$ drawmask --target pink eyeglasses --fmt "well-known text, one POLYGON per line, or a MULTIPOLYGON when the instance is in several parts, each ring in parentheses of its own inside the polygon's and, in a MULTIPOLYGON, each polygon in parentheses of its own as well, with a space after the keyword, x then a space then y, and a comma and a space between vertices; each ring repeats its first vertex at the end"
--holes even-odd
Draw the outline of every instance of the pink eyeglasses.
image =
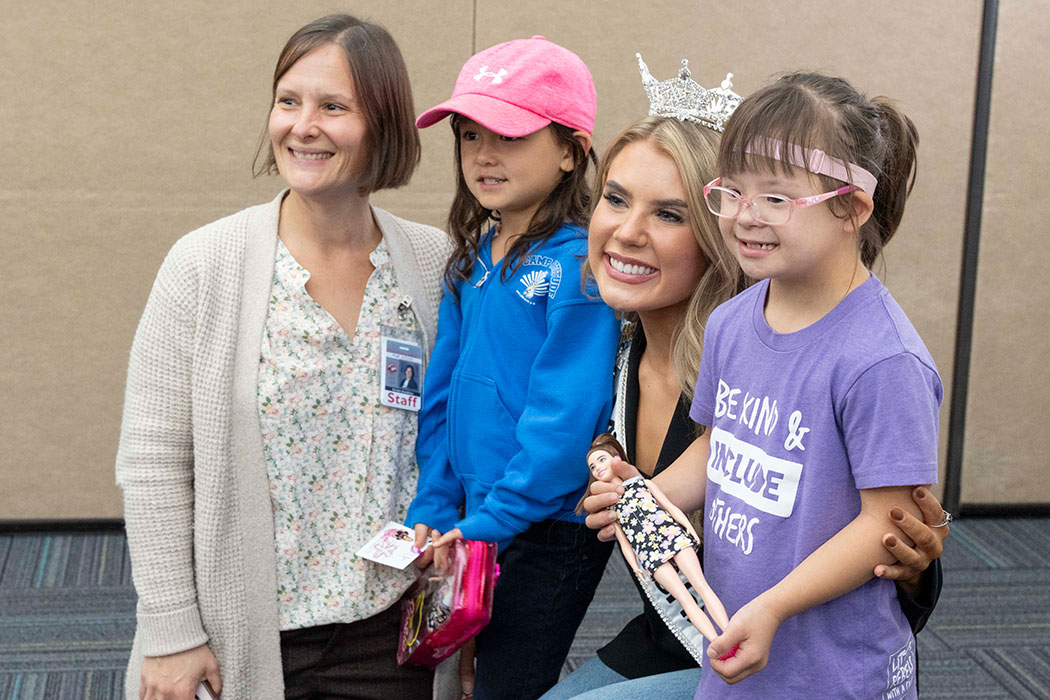
POLYGON ((750 208, 751 215, 758 221, 768 225, 781 225, 787 223, 795 208, 805 208, 862 188, 854 185, 846 185, 830 192, 794 199, 778 194, 760 194, 747 198, 732 190, 718 186, 722 179, 720 176, 704 186, 704 197, 709 210, 718 217, 727 218, 737 218, 746 206, 750 208))

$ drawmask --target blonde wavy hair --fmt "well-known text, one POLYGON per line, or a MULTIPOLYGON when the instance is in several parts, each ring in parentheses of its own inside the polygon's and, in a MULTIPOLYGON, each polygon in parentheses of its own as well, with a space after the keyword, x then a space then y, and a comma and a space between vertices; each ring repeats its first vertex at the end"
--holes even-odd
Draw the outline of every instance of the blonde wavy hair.
MULTIPOLYGON (((750 284, 722 239, 715 216, 709 211, 705 203, 703 189, 705 184, 717 177, 716 164, 720 135, 711 129, 692 122, 666 117, 650 117, 642 119, 624 129, 613 141, 599 164, 592 202, 600 202, 611 164, 625 147, 636 142, 648 142, 675 162, 684 185, 693 234, 708 264, 688 302, 687 309, 672 338, 672 363, 684 395, 691 399, 699 369, 705 324, 711 311, 750 284)), ((584 264, 584 280, 591 277, 590 265, 584 264)))

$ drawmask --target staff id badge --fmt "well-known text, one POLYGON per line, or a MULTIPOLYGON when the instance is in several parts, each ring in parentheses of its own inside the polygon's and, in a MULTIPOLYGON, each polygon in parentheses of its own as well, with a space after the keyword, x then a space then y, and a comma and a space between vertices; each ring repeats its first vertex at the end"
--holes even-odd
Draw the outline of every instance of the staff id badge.
POLYGON ((422 332, 383 326, 381 340, 380 403, 385 406, 416 412, 420 410, 423 381, 423 363, 422 332))

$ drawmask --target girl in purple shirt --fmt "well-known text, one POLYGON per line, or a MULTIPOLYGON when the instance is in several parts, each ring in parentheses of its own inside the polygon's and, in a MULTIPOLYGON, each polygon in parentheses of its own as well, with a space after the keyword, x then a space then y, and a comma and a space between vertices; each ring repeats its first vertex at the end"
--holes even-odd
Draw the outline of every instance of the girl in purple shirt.
POLYGON ((705 199, 745 274, 760 282, 712 312, 690 417, 709 428, 665 474, 660 486, 680 508, 705 507, 705 574, 731 614, 729 627, 708 646, 698 698, 748 697, 916 698, 914 643, 890 582, 873 577, 877 567, 893 563, 879 542, 887 509, 917 512, 910 496, 913 485, 936 481, 938 416, 942 388, 933 360, 901 309, 869 269, 899 224, 914 172, 917 136, 913 123, 887 100, 870 100, 842 79, 802 73, 787 75, 745 100, 727 124, 718 156, 718 177, 705 187, 705 199))

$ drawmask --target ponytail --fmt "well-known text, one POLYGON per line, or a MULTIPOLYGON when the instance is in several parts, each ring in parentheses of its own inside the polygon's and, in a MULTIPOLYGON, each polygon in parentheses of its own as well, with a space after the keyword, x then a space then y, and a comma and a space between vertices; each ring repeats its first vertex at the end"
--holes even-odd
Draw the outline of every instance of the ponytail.
POLYGON ((919 140, 917 130, 911 119, 901 112, 893 101, 883 97, 875 97, 872 102, 878 114, 879 130, 885 146, 885 154, 878 175, 878 184, 875 192, 873 213, 869 221, 860 231, 860 250, 863 264, 870 268, 878 257, 884 246, 894 234, 903 216, 906 201, 913 187, 917 170, 917 148, 919 140))

